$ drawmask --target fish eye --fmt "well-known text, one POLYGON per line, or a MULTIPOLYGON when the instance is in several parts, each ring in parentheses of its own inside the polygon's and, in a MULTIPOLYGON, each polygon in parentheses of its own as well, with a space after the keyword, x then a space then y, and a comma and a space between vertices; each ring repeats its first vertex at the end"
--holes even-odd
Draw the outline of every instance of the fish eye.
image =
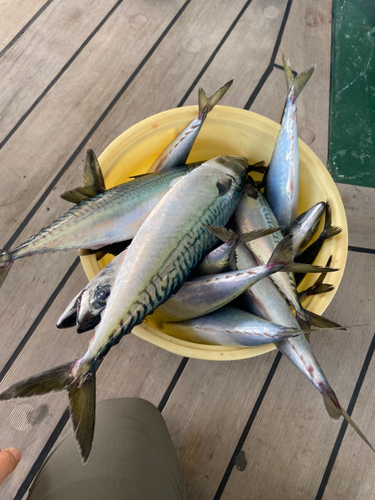
POLYGON ((105 303, 110 294, 110 287, 108 286, 104 286, 106 287, 98 287, 94 295, 94 298, 97 302, 106 304, 105 303))

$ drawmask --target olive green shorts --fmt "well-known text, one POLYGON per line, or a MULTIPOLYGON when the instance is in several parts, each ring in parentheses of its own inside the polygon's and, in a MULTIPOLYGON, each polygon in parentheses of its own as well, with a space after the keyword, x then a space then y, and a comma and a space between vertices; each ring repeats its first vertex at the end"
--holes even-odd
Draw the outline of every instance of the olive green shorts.
POLYGON ((102 401, 97 405, 95 434, 91 454, 86 464, 82 465, 73 435, 69 433, 51 453, 44 463, 30 488, 28 500, 138 500, 182 500, 186 498, 185 489, 175 450, 163 418, 158 410, 150 402, 137 398, 124 398, 102 401))

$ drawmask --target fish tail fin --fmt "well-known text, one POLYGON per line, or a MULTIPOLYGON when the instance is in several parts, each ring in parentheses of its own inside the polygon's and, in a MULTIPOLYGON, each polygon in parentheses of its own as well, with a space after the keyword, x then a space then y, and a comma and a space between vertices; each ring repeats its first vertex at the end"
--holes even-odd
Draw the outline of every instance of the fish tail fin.
POLYGON ((249 170, 248 172, 254 172, 262 173, 264 174, 267 170, 268 168, 269 167, 265 165, 265 161, 263 160, 262 160, 248 166, 249 170))
POLYGON ((304 290, 300 292, 299 293, 300 300, 303 300, 310 296, 322 294, 324 293, 328 293, 334 290, 334 286, 330 284, 326 283, 315 283, 315 284, 304 290))
POLYGON ((324 403, 327 411, 331 418, 338 420, 342 416, 352 427, 356 432, 371 449, 373 451, 375 451, 373 446, 366 437, 353 420, 341 406, 335 393, 330 387, 322 386, 322 394, 324 403))
POLYGON ((208 230, 219 239, 224 242, 234 241, 238 241, 238 243, 244 242, 248 242, 265 236, 273 233, 284 228, 278 227, 262 229, 255 230, 247 233, 239 234, 232 230, 223 227, 210 225, 204 225, 208 230))
POLYGON ((83 463, 87 461, 91 451, 94 434, 95 420, 96 394, 96 377, 94 372, 84 383, 82 386, 73 385, 68 389, 69 401, 69 406, 75 437, 79 448, 83 463))
POLYGON ((339 270, 338 269, 327 267, 316 266, 308 264, 303 264, 295 262, 294 261, 293 235, 286 235, 278 244, 274 250, 266 266, 280 266, 280 271, 287 272, 319 273, 333 272, 339 270))
MULTIPOLYGON (((313 285, 306 289, 300 292, 299 293, 300 300, 304 299, 310 296, 329 292, 334 290, 334 286, 330 284, 323 283, 324 279, 326 278, 327 272, 323 272, 317 279, 313 285)), ((330 266, 332 259, 332 255, 327 259, 326 267, 330 266)))
POLYGON ((298 322, 302 329, 306 330, 310 330, 311 327, 315 327, 319 329, 323 329, 327 328, 328 329, 333 328, 346 329, 338 324, 324 317, 307 310, 300 306, 299 310, 296 310, 296 318, 298 322))
POLYGON ((84 184, 82 187, 78 187, 71 190, 66 191, 59 196, 65 200, 76 204, 84 200, 95 196, 105 191, 106 190, 103 176, 99 162, 93 150, 90 147, 87 151, 84 172, 84 184))
POLYGON ((1 253, 0 254, 0 289, 3 284, 13 264, 14 260, 12 260, 10 256, 10 252, 3 252, 1 253))
POLYGON ((27 397, 38 395, 46 394, 53 391, 60 391, 66 389, 68 392, 70 413, 76 438, 83 462, 86 462, 91 450, 94 431, 95 419, 95 403, 96 399, 95 390, 95 373, 85 374, 74 376, 73 372, 78 361, 67 363, 42 373, 33 376, 11 386, 0 393, 0 401, 21 397, 27 397))
POLYGON ((226 83, 215 92, 212 96, 208 97, 203 88, 199 87, 198 94, 199 116, 201 118, 205 118, 207 115, 222 98, 233 83, 233 79, 226 83))
POLYGON ((295 100, 299 96, 305 86, 311 77, 316 67, 315 65, 314 65, 300 73, 294 76, 291 68, 289 59, 284 58, 286 57, 282 53, 283 65, 285 74, 288 88, 289 92, 292 88, 293 89, 295 100))
POLYGON ((320 236, 320 238, 325 240, 326 239, 330 238, 340 233, 343 229, 337 226, 332 226, 332 208, 330 200, 326 200, 326 211, 324 228, 320 236))

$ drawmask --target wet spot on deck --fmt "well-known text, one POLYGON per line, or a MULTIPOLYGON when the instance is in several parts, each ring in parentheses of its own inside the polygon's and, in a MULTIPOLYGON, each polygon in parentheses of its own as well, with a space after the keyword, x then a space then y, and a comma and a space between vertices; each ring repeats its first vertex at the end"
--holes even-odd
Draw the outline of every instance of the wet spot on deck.
POLYGON ((308 128, 302 128, 299 132, 299 136, 302 141, 303 141, 308 145, 312 144, 314 141, 316 136, 315 135, 314 131, 308 128))
POLYGON ((245 456, 245 452, 242 450, 236 455, 235 459, 234 464, 238 471, 243 471, 246 469, 247 465, 247 461, 245 456))
POLYGON ((202 45, 202 44, 200 40, 195 38, 191 38, 193 39, 188 39, 184 44, 184 46, 185 50, 189 52, 194 53, 198 52, 201 49, 202 45))
POLYGON ((147 22, 147 20, 145 16, 141 15, 133 15, 129 20, 129 25, 135 29, 138 29, 145 25, 147 22))

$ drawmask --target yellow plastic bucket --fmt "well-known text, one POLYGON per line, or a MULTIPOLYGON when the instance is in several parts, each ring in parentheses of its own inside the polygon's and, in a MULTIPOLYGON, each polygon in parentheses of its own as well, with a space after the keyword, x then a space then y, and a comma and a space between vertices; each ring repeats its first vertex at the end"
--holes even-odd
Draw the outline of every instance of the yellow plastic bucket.
MULTIPOLYGON (((106 187, 110 188, 127 180, 131 176, 147 172, 148 168, 168 143, 197 116, 197 106, 191 106, 163 112, 146 119, 130 128, 113 141, 101 155, 99 159, 105 179, 106 187)), ((251 164, 263 160, 268 164, 271 158, 279 128, 278 124, 262 116, 245 110, 223 106, 217 106, 208 116, 200 132, 189 157, 188 162, 203 160, 226 154, 245 156, 251 164)), ((346 262, 348 247, 348 231, 344 207, 339 193, 327 169, 307 145, 299 140, 300 162, 300 200, 299 213, 304 212, 318 202, 330 199, 333 210, 333 224, 343 228, 341 234, 325 242, 319 256, 318 265, 325 265, 330 255, 333 256, 331 266, 341 270, 327 275, 326 282, 334 285, 334 292, 311 297, 303 303, 305 308, 318 314, 322 314, 331 301, 340 283, 346 262)), ((275 349, 273 344, 256 347, 225 347, 189 342, 163 333, 144 323, 133 329, 133 333, 143 339, 176 354, 187 357, 211 360, 230 360, 247 358, 259 355, 275 349)), ((99 263, 94 255, 81 257, 82 264, 89 281, 113 258, 107 254, 99 263)), ((312 285, 317 276, 310 275, 301 283, 301 289, 312 285)))

